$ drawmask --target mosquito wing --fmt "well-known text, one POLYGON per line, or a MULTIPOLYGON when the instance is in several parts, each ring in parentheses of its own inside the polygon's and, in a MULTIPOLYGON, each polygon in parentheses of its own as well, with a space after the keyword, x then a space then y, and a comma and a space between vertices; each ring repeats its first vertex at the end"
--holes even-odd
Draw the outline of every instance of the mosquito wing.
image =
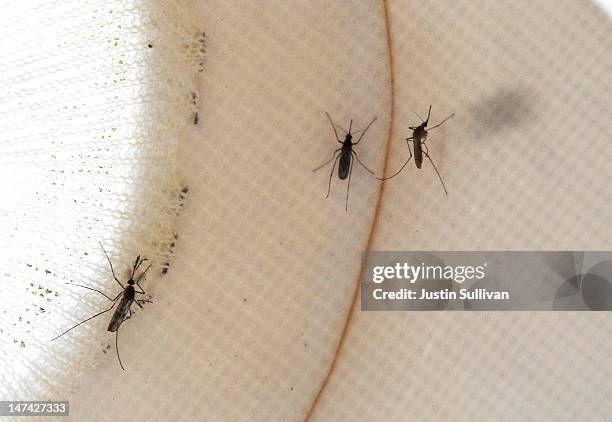
POLYGON ((127 317, 133 300, 124 294, 122 297, 120 302, 114 313, 107 329, 110 332, 116 332, 127 317))
POLYGON ((339 179, 344 180, 348 177, 350 168, 351 166, 351 161, 352 157, 350 153, 343 150, 340 154, 340 158, 339 162, 338 173, 339 179))

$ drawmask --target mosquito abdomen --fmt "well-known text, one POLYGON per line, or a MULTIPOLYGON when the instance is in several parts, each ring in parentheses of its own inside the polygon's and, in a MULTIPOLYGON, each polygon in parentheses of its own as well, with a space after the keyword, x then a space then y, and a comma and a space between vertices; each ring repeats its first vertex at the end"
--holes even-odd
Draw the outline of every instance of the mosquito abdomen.
POLYGON ((126 318, 130 310, 130 307, 134 300, 135 296, 134 286, 129 285, 125 289, 122 296, 118 306, 115 310, 108 326, 107 331, 112 332, 116 332, 126 318))
POLYGON ((420 139, 421 138, 415 138, 415 140, 413 144, 414 148, 414 158, 416 167, 420 169, 422 164, 423 157, 422 146, 420 139))
POLYGON ((350 153, 347 153, 343 151, 342 150, 339 161, 338 173, 339 179, 343 180, 347 178, 349 173, 351 161, 351 157, 350 153))

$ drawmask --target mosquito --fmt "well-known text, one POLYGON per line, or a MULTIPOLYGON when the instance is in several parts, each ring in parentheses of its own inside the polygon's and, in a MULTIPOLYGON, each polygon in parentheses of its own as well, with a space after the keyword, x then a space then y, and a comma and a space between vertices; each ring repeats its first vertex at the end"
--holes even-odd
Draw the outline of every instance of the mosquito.
POLYGON ((351 118, 348 132, 340 126, 334 123, 326 111, 326 115, 331 125, 338 143, 343 145, 334 151, 331 158, 313 170, 315 172, 333 161, 333 165, 330 173, 326 198, 330 197, 331 181, 337 161, 339 160, 338 173, 339 180, 344 180, 348 178, 345 205, 345 210, 348 210, 348 202, 351 177, 353 165, 353 160, 356 160, 365 170, 374 176, 374 172, 364 165, 358 157, 356 152, 353 150, 353 146, 358 145, 371 125, 376 121, 377 117, 373 118, 366 128, 355 132, 355 134, 362 132, 357 142, 352 142, 353 137, 352 128, 353 121, 351 118), (345 134, 344 142, 340 140, 336 128, 341 129, 345 134))
POLYGON ((418 169, 422 168, 423 154, 427 157, 437 174, 444 190, 445 194, 448 195, 448 193, 441 176, 438 170, 430 156, 428 150, 426 143, 428 132, 440 126, 454 116, 454 113, 447 117, 441 122, 434 126, 428 129, 427 128, 432 106, 430 105, 427 119, 423 120, 415 111, 415 113, 422 122, 419 126, 409 127, 413 132, 412 137, 406 138, 406 140, 410 156, 397 172, 388 177, 382 178, 378 178, 378 180, 387 180, 392 178, 399 174, 413 157, 413 155, 408 142, 413 142, 415 164, 418 169))
POLYGON ((113 298, 101 291, 93 288, 73 283, 66 283, 94 291, 99 293, 113 303, 109 308, 98 313, 84 320, 73 326, 51 340, 53 341, 86 322, 113 309, 120 298, 118 307, 115 310, 106 331, 115 332, 117 356, 122 370, 125 370, 120 357, 118 346, 118 335, 119 329, 123 322, 132 316, 131 304, 136 303, 141 309, 143 303, 151 303, 152 301, 148 299, 137 299, 136 294, 146 295, 146 293, 139 283, 145 276, 151 265, 150 265, 137 277, 135 277, 137 272, 143 263, 148 260, 138 255, 135 261, 126 286, 123 285, 116 276, 114 270, 112 263, 101 242, 100 245, 108 261, 114 280, 121 286, 122 291, 113 298), (135 285, 141 290, 136 290, 135 285))

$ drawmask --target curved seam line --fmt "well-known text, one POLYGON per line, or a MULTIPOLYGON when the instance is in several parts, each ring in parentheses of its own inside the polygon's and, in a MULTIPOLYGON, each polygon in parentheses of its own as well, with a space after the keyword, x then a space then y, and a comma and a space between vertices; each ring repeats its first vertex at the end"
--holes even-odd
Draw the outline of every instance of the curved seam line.
MULTIPOLYGON (((338 341, 334 355, 321 385, 303 421, 308 422, 314 414, 316 409, 336 367, 337 362, 346 340, 350 325, 354 315, 360 293, 360 283, 363 273, 363 266, 361 263, 359 274, 356 282, 351 304, 340 336, 338 341)), ((395 86, 394 63, 392 49, 392 42, 388 9, 387 0, 382 0, 384 13, 384 22, 386 31, 390 85, 390 120, 389 125, 383 165, 383 178, 387 171, 388 162, 391 140, 393 135, 395 94, 395 86)), ((382 207, 382 200, 385 188, 385 181, 383 180, 380 188, 373 219, 366 247, 366 252, 370 250, 373 243, 379 220, 380 211, 382 207)))

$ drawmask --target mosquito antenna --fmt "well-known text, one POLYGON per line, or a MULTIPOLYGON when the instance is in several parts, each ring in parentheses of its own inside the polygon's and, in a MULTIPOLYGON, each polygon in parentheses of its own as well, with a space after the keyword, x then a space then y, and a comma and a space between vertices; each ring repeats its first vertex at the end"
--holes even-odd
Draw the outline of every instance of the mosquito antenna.
POLYGON ((351 118, 350 123, 349 129, 348 133, 351 133, 353 120, 351 118))
POLYGON ((427 120, 426 120, 422 123, 425 123, 426 126, 428 122, 430 117, 430 114, 432 106, 430 105, 428 112, 428 115, 427 120))
POLYGON ((141 259, 139 255, 137 259, 137 265, 135 265, 135 267, 132 273, 132 280, 133 278, 140 267, 145 261, 148 261, 148 259, 144 258, 145 259, 141 259))
POLYGON ((133 273, 137 270, 140 265, 140 261, 141 257, 142 256, 138 255, 134 263, 133 268, 133 273))

